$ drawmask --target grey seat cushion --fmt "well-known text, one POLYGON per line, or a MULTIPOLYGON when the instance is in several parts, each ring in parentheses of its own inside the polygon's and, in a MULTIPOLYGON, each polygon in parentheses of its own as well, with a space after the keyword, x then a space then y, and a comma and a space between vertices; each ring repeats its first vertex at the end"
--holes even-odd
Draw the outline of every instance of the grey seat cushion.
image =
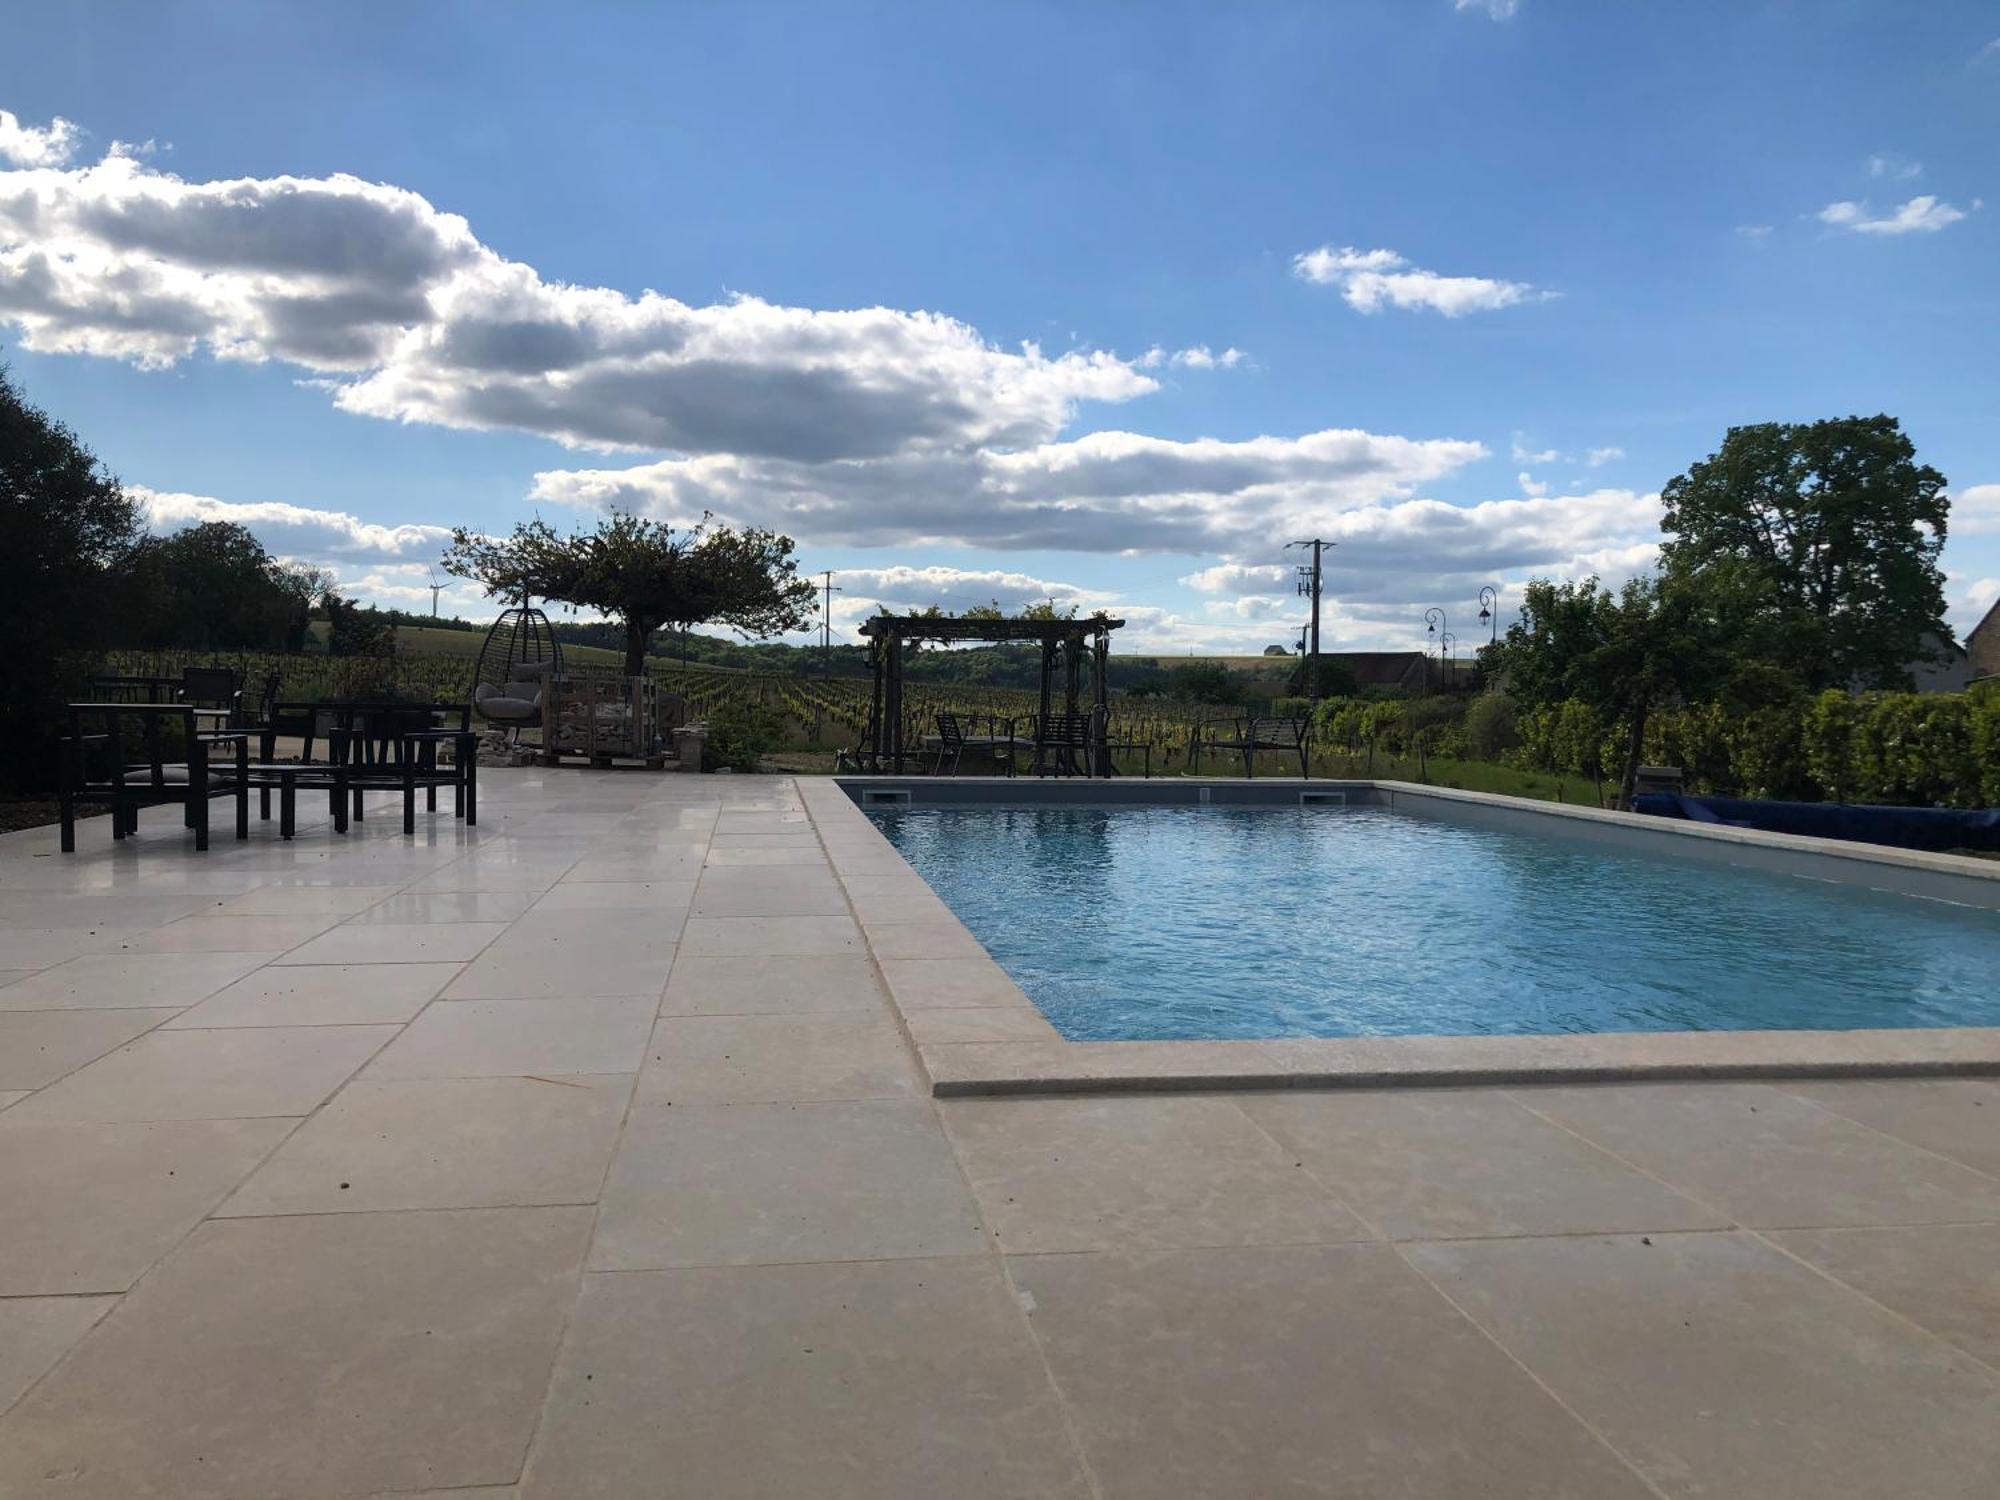
POLYGON ((539 716, 539 705, 537 701, 495 693, 480 697, 477 702, 478 711, 488 719, 511 720, 528 720, 539 716))

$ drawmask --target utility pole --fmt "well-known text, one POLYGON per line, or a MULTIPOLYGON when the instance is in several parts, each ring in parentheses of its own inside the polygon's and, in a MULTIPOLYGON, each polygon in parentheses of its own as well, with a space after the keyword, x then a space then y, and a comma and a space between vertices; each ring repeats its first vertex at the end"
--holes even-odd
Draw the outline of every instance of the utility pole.
POLYGON ((831 679, 831 596, 833 592, 844 591, 832 584, 833 570, 824 570, 822 574, 824 600, 822 630, 822 673, 824 678, 831 679))
POLYGON ((1306 663, 1306 687, 1309 700, 1316 702, 1320 699, 1320 623, 1322 580, 1322 553, 1324 549, 1334 547, 1336 543, 1317 538, 1286 543, 1286 551, 1294 547, 1311 549, 1311 564, 1298 567, 1297 593, 1310 599, 1310 617, 1306 663))

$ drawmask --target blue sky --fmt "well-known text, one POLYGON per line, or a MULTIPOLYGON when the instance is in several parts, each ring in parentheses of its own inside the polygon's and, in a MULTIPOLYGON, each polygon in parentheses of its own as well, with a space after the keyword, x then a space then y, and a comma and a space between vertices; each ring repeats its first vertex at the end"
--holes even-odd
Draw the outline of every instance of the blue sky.
POLYGON ((842 609, 1055 597, 1126 613, 1130 647, 1256 649, 1298 633, 1282 542, 1315 531, 1341 541, 1330 567, 1330 645, 1409 646, 1435 603, 1471 638, 1478 586, 1645 567, 1657 532, 1656 489, 1740 422, 1892 411, 1954 486, 1950 597, 1961 629, 2000 594, 2000 287, 2000 9, 1989 3, 1605 3, 1389 0, 1305 5, 42 6, 14 17, 0 86, 0 352, 35 399, 70 420, 170 527, 200 515, 243 518, 280 553, 329 565, 362 597, 422 604, 440 527, 579 520, 604 503, 682 519, 708 509, 795 535, 803 564, 844 574, 842 609))

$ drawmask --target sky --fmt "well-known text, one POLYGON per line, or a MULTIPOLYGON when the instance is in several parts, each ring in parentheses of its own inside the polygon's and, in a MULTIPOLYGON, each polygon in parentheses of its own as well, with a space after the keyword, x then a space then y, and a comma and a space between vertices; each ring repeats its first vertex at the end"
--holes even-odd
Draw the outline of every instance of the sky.
MULTIPOLYGON (((1325 649, 1422 647, 1431 606, 1467 648, 1481 640, 1479 589, 1499 589, 1503 625, 1528 578, 1626 577, 1655 560, 1661 484, 1716 449, 1730 425, 1891 412, 1950 483, 1949 618, 1963 632, 2000 596, 2000 11, 1990 0, 1354 0, 1350 3, 751 4, 50 5, 15 9, 0 62, 0 356, 32 400, 71 423, 165 530, 203 519, 241 520, 282 557, 330 568, 356 598, 423 610, 448 529, 587 524, 604 508, 772 527, 796 539, 802 570, 835 570, 837 634, 879 606, 1068 603, 1125 617, 1119 650, 1254 652, 1299 638, 1295 539, 1327 538, 1325 649)), ((476 587, 441 575, 444 611, 491 615, 476 587)))

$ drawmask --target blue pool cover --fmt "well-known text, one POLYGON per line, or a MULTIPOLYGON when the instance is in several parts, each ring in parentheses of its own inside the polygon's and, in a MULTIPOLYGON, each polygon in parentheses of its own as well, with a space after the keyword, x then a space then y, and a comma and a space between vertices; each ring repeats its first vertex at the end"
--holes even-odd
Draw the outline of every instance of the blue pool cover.
POLYGON ((1822 838, 1844 839, 1928 851, 1972 850, 2000 851, 2000 809, 1966 810, 1855 804, 1753 800, 1667 793, 1637 795, 1633 806, 1642 813, 1822 838))

